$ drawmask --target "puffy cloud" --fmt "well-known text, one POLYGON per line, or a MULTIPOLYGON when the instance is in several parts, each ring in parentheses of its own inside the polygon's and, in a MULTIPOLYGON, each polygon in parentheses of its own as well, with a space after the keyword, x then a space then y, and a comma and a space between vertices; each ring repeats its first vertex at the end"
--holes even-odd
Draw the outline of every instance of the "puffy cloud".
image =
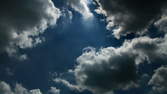
POLYGON ((167 66, 163 66, 161 67, 156 70, 148 84, 153 86, 153 91, 154 93, 152 94, 163 94, 167 93, 167 89, 166 91, 167 85, 167 66))
POLYGON ((60 90, 55 87, 51 87, 49 91, 49 94, 51 93, 52 94, 60 94, 60 90))
POLYGON ((93 16, 93 15, 90 10, 88 4, 89 6, 90 1, 88 0, 67 0, 67 2, 72 8, 78 12, 83 15, 84 19, 87 19, 85 20, 92 18, 93 16))
MULTIPOLYGON (((7 83, 3 81, 1 81, 0 84, 0 94, 44 94, 39 90, 41 89, 37 89, 29 90, 25 88, 20 84, 16 84, 14 88, 13 88, 7 83)), ((55 87, 50 87, 50 90, 46 93, 49 94, 60 94, 60 90, 55 87)))
MULTIPOLYGON (((22 49, 29 48, 33 47, 42 42, 42 40, 39 36, 48 28, 48 26, 54 25, 61 14, 60 10, 54 6, 53 2, 50 0, 7 0, 3 0, 5 1, 1 1, 0 6, 1 15, 0 16, 0 53, 5 52, 12 56, 16 53, 17 53, 18 49, 22 49)), ((24 55, 19 57, 26 58, 26 56, 24 55)), ((15 55, 16 57, 18 56, 16 55, 15 55)))
POLYGON ((155 62, 153 63, 159 62, 160 59, 162 62, 166 62, 167 55, 166 53, 167 47, 166 43, 167 37, 163 38, 157 38, 153 39, 146 37, 139 37, 141 38, 136 38, 132 40, 126 41, 124 42, 122 46, 118 48, 110 47, 100 49, 100 51, 97 51, 93 48, 89 48, 79 57, 77 59, 78 64, 74 70, 77 83, 78 83, 79 87, 90 90, 98 94, 104 94, 109 92, 113 92, 115 90, 126 90, 132 88, 138 87, 139 85, 140 80, 142 79, 141 75, 139 75, 138 70, 139 66, 138 65, 147 61, 149 63, 155 62))
POLYGON ((35 90, 30 90, 31 94, 42 94, 40 90, 41 89, 33 89, 35 90))
POLYGON ((166 9, 167 1, 165 0, 160 0, 162 1, 156 0, 119 0, 93 0, 103 8, 99 8, 99 9, 103 9, 103 11, 105 11, 109 23, 107 27, 109 28, 113 27, 112 28, 116 26, 118 28, 115 28, 114 33, 114 34, 118 39, 120 36, 121 35, 125 35, 129 33, 144 33, 142 32, 147 30, 145 29, 150 26, 149 25, 154 23, 157 19, 162 16, 162 15, 166 9))
POLYGON ((10 85, 5 82, 1 81, 3 82, 0 82, 0 93, 3 94, 42 94, 40 90, 39 89, 29 90, 28 90, 21 85, 20 84, 16 84, 15 88, 13 90, 12 87, 10 85))
POLYGON ((4 82, 0 82, 0 93, 5 94, 14 94, 11 89, 9 85, 8 84, 4 82))

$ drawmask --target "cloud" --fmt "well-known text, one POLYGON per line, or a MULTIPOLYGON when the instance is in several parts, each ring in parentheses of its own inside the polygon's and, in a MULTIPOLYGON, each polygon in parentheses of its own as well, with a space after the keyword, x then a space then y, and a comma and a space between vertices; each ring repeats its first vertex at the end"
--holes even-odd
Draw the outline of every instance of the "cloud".
POLYGON ((160 32, 164 32, 167 33, 167 15, 163 15, 159 20, 154 23, 157 28, 158 28, 160 32))
MULTIPOLYGON (((165 64, 167 60, 167 37, 166 30, 167 20, 166 16, 167 12, 166 5, 167 5, 167 1, 163 0, 162 1, 154 0, 146 0, 148 1, 140 0, 135 1, 131 0, 95 0, 99 7, 96 11, 99 14, 104 14, 107 18, 108 23, 107 28, 109 29, 114 28, 114 34, 118 39, 122 35, 126 35, 130 33, 139 34, 146 32, 148 27, 153 24, 158 28, 159 32, 165 32, 163 37, 151 38, 146 35, 140 36, 136 38, 129 40, 125 40, 121 46, 116 48, 114 47, 110 47, 102 48, 98 51, 94 48, 86 48, 81 56, 80 55, 77 59, 78 64, 75 66, 74 71, 75 77, 79 88, 83 89, 87 89, 91 91, 96 94, 104 94, 113 93, 117 90, 128 90, 132 88, 137 88, 148 82, 147 81, 142 81, 144 73, 139 73, 140 64, 147 63, 153 64, 154 63, 161 63, 165 64)), ((160 84, 158 82, 157 85, 154 81, 150 81, 149 83, 155 86, 160 84)))
POLYGON ((60 94, 60 90, 55 87, 50 87, 49 94, 60 94))
POLYGON ((50 0, 6 0, 0 3, 0 9, 1 13, 0 18, 0 53, 6 52, 9 54, 8 55, 12 56, 15 54, 15 56, 26 58, 26 56, 25 55, 21 56, 20 55, 16 55, 17 52, 18 54, 18 49, 32 48, 43 41, 40 36, 49 26, 52 26, 56 24, 58 18, 60 17, 61 13, 59 9, 55 7, 52 1, 50 0))
POLYGON ((125 35, 129 33, 135 33, 133 34, 143 33, 146 28, 151 24, 154 24, 158 28, 159 32, 165 32, 163 37, 151 38, 147 36, 140 36, 136 38, 129 40, 125 40, 121 46, 116 48, 114 47, 110 47, 102 48, 98 51, 94 48, 86 48, 81 56, 77 58, 78 65, 74 68, 74 72, 77 83, 80 88, 84 89, 88 89, 96 94, 100 94, 113 93, 117 90, 127 90, 133 88, 137 88, 141 86, 141 84, 145 84, 148 82, 142 80, 142 76, 143 74, 139 73, 140 64, 147 63, 153 64, 154 63, 158 63, 165 64, 167 60, 167 43, 166 26, 167 22, 166 15, 166 10, 165 6, 167 3, 166 1, 158 2, 160 1, 153 1, 149 4, 149 8, 147 7, 148 3, 142 0, 138 0, 134 2, 130 0, 96 0, 99 5, 100 10, 96 10, 99 14, 101 13, 107 16, 107 20, 109 21, 108 27, 112 26, 116 26, 116 30, 115 28, 114 31, 116 37, 120 37, 120 35, 125 35), (151 10, 155 8, 153 7, 157 8, 155 10, 151 10), (144 6, 139 6, 142 5, 144 6), (152 11, 147 11, 150 10, 152 11))
POLYGON ((82 14, 82 15, 85 20, 89 19, 93 17, 93 15, 90 10, 88 4, 89 6, 90 1, 88 0, 67 0, 67 3, 75 10, 81 14, 82 14))
MULTIPOLYGON (((0 94, 43 94, 40 89, 35 89, 29 90, 25 88, 20 84, 16 84, 14 88, 12 87, 7 83, 3 81, 1 81, 0 84, 0 94)), ((47 94, 60 94, 60 90, 55 87, 50 87, 50 90, 48 90, 47 94)))
POLYGON ((39 89, 29 90, 28 90, 25 88, 20 84, 16 84, 15 88, 13 89, 10 85, 3 81, 1 82, 0 83, 0 93, 3 94, 42 94, 40 90, 39 89))
POLYGON ((152 87, 153 91, 151 92, 155 92, 152 94, 163 94, 167 93, 167 89, 166 91, 167 85, 167 79, 166 81, 167 77, 167 66, 163 66, 159 68, 158 68, 153 75, 148 84, 154 86, 152 87))
POLYGON ((98 8, 100 9, 104 9, 102 10, 106 13, 109 24, 108 23, 108 28, 110 28, 110 29, 116 26, 118 28, 115 28, 114 33, 114 35, 118 38, 122 35, 127 35, 125 34, 133 33, 137 34, 138 33, 140 34, 146 31, 147 27, 149 27, 149 25, 154 23, 154 22, 160 18, 166 9, 167 1, 165 0, 160 0, 162 1, 156 0, 119 0, 93 0, 103 8, 98 8))
POLYGON ((167 43, 167 37, 163 38, 154 38, 154 39, 147 37, 139 37, 141 38, 137 38, 130 40, 126 40, 121 47, 116 48, 112 47, 103 48, 98 51, 97 51, 93 48, 88 48, 81 56, 77 58, 78 65, 75 67, 74 71, 77 83, 78 83, 79 87, 90 90, 97 94, 104 94, 109 92, 113 92, 116 90, 126 90, 132 88, 136 88, 141 85, 139 83, 142 78, 142 76, 138 74, 139 70, 139 65, 142 64, 147 61, 149 63, 158 63, 161 59, 161 63, 165 63, 166 61, 167 56, 166 52, 167 48, 166 41, 167 43))
POLYGON ((80 88, 76 85, 72 84, 66 80, 61 78, 58 78, 54 79, 55 84, 56 83, 60 83, 64 85, 70 89, 71 90, 82 91, 81 88, 80 88))
POLYGON ((33 89, 35 90, 30 90, 31 94, 42 94, 40 90, 41 89, 33 89))

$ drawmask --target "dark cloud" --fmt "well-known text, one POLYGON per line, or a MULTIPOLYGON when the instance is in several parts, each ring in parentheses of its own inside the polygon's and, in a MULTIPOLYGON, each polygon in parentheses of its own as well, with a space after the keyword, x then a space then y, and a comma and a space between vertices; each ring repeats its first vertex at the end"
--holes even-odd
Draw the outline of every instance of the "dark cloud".
POLYGON ((127 89, 130 87, 135 86, 135 82, 136 82, 138 77, 137 74, 137 68, 135 62, 135 57, 137 56, 133 55, 131 57, 130 53, 126 52, 120 53, 118 52, 111 48, 105 48, 107 49, 103 49, 101 52, 97 53, 93 51, 86 53, 85 53, 76 60, 80 63, 79 64, 75 70, 76 79, 77 79, 79 86, 80 84, 82 88, 84 88, 88 89, 98 94, 114 91, 113 90, 123 89, 127 89))
POLYGON ((167 33, 167 15, 163 15, 165 16, 161 17, 161 19, 156 22, 155 23, 155 27, 156 25, 157 29, 158 27, 160 32, 164 32, 167 33))
POLYGON ((88 89, 96 93, 97 94, 104 94, 108 92, 111 92, 115 90, 126 90, 131 88, 135 88, 139 86, 141 81, 142 77, 138 72, 139 72, 139 67, 138 65, 145 63, 143 62, 153 63, 153 62, 158 64, 159 60, 164 60, 165 63, 167 55, 166 53, 165 53, 167 49, 166 48, 166 39, 157 38, 153 39, 146 37, 139 37, 141 38, 136 38, 130 41, 125 41, 123 45, 121 47, 117 48, 110 47, 101 49, 100 51, 95 51, 95 49, 90 49, 86 52, 83 53, 77 60, 78 64, 74 70, 76 79, 78 83, 81 88, 88 89))
POLYGON ((29 48, 39 43, 41 43, 41 39, 37 36, 41 33, 49 26, 55 24, 60 15, 60 13, 59 9, 56 8, 51 0, 2 0, 0 4, 0 10, 1 14, 0 17, 0 52, 8 52, 9 56, 10 55, 17 52, 17 48, 29 48), (35 36, 38 38, 31 38, 35 36))
POLYGON ((115 17, 114 18, 113 21, 114 21, 114 25, 117 25, 121 27, 120 31, 114 32, 118 34, 118 36, 122 34, 127 34, 131 32, 136 32, 140 33, 144 30, 151 24, 155 21, 160 18, 163 13, 164 9, 165 11, 165 6, 167 5, 167 1, 165 0, 94 0, 96 1, 100 2, 99 3, 102 7, 107 13, 108 17, 111 16, 115 17))
POLYGON ((153 75, 148 84, 153 86, 152 89, 151 93, 154 94, 163 94, 167 93, 167 89, 166 91, 167 85, 167 66, 163 66, 159 68, 158 68, 153 75))

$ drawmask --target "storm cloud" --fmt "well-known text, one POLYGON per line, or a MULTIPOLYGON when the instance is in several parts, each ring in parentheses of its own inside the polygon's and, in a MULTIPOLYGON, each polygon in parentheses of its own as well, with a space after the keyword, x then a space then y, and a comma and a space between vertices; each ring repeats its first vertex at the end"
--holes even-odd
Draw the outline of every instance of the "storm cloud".
POLYGON ((61 14, 59 9, 55 7, 52 1, 50 0, 2 0, 0 4, 0 13, 1 11, 0 20, 0 53, 6 52, 11 56, 16 53, 18 49, 22 49, 29 48, 33 47, 42 42, 42 39, 38 36, 43 33, 45 29, 49 28, 47 27, 56 24, 57 19, 59 18, 61 14))
POLYGON ((165 0, 93 0, 97 2, 102 9, 106 12, 107 18, 109 22, 108 27, 109 29, 115 26, 117 27, 114 31, 114 35, 118 38, 122 35, 127 35, 125 34, 133 33, 137 34, 138 33, 140 34, 144 32, 148 28, 150 24, 152 24, 157 20, 163 15, 165 10, 166 10, 167 1, 165 0))

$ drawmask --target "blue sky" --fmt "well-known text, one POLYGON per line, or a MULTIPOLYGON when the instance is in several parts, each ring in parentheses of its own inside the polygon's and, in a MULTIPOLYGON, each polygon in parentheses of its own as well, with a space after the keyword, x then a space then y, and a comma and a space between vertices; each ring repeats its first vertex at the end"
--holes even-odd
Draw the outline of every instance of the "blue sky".
POLYGON ((78 0, 45 0, 31 0, 26 3, 20 0, 14 0, 13 2, 9 1, 4 1, 0 10, 4 15, 0 16, 0 64, 0 94, 142 94, 166 94, 167 83, 166 82, 167 69, 166 64, 167 50, 166 39, 167 41, 166 32, 167 16, 166 12, 167 8, 165 7, 167 3, 166 1, 148 0, 137 0, 138 4, 129 0, 119 0, 119 2, 112 0, 78 0), (156 11, 151 11, 149 10, 155 6, 156 11), (142 11, 140 4, 144 5, 142 11), (18 1, 22 6, 17 6, 18 1), (6 9, 8 5, 11 10, 6 9), (30 13, 25 16, 24 13, 30 13), (131 5, 132 4, 136 5, 136 7, 131 5), (91 13, 94 16, 90 16, 91 13))

